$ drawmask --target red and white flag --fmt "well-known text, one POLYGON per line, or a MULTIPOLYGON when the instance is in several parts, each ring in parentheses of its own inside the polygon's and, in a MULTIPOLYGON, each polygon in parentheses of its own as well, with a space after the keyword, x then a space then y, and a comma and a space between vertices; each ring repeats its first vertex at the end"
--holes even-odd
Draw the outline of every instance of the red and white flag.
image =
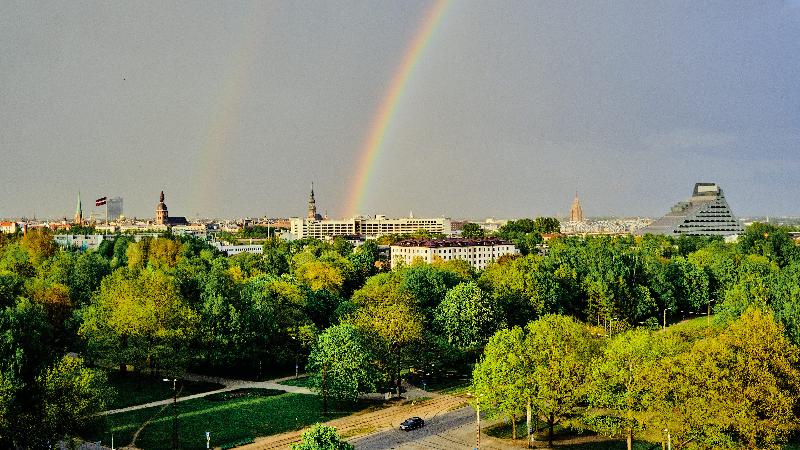
POLYGON ((103 196, 105 197, 97 198, 95 202, 96 206, 100 206, 105 205, 107 201, 107 197, 103 196))

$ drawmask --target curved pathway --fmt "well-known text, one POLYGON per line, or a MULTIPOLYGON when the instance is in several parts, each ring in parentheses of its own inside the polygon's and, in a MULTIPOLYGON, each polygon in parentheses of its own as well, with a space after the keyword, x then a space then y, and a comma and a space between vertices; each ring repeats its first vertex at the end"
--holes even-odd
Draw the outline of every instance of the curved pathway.
MULTIPOLYGON (((304 394, 314 394, 309 388, 277 384, 282 381, 293 379, 293 376, 264 381, 260 382, 211 377, 191 374, 186 374, 182 379, 186 380, 211 382, 222 384, 224 388, 186 396, 178 397, 177 401, 180 402, 204 397, 209 395, 241 389, 254 388, 280 390, 286 392, 304 394)), ((98 415, 108 415, 165 405, 173 403, 173 398, 167 399, 103 412, 98 415)))

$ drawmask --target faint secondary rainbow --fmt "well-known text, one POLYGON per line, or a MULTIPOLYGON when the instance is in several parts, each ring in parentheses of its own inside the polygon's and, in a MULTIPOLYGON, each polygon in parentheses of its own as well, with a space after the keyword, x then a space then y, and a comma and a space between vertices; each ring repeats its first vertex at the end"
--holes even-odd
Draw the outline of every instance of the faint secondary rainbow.
POLYGON ((432 35, 441 21, 450 2, 449 0, 436 0, 427 12, 416 34, 406 50, 401 63, 392 78, 391 82, 375 115, 360 154, 360 158, 357 164, 356 178, 348 197, 348 204, 346 217, 351 217, 359 213, 361 208, 373 168, 382 148, 388 130, 412 73, 429 43, 432 35))
POLYGON ((263 44, 266 39, 267 25, 271 8, 262 8, 256 3, 242 13, 243 21, 239 45, 228 57, 228 61, 221 61, 229 68, 227 75, 221 82, 219 91, 215 92, 214 106, 209 117, 210 121, 197 162, 196 171, 193 175, 196 184, 193 190, 194 202, 199 211, 211 215, 219 212, 221 183, 226 176, 230 176, 226 162, 235 159, 233 153, 237 138, 236 134, 242 105, 249 87, 254 65, 263 44))

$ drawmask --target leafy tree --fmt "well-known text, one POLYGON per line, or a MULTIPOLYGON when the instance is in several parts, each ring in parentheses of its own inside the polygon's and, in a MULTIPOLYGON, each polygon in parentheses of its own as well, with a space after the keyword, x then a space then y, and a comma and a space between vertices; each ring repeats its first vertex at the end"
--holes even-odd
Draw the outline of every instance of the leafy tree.
POLYGON ((341 439, 334 427, 329 426, 318 423, 301 434, 301 443, 291 444, 291 450, 352 450, 354 447, 341 439))
POLYGON ((461 236, 465 238, 483 238, 485 234, 484 229, 479 225, 475 223, 467 223, 462 226, 461 232, 461 236))
POLYGON ((534 222, 534 227, 535 231, 541 234, 560 233, 560 223, 557 218, 551 217, 537 217, 534 222))
POLYGON ((311 373, 310 382, 312 389, 320 393, 323 399, 323 412, 328 413, 328 398, 343 400, 356 401, 360 393, 374 392, 377 379, 379 375, 374 368, 374 357, 368 348, 363 338, 355 327, 346 324, 330 327, 320 335, 308 359, 307 370, 311 373))
POLYGON ((525 344, 529 361, 530 372, 526 380, 528 392, 535 410, 542 415, 548 426, 548 443, 552 446, 554 426, 562 420, 570 416, 583 399, 586 389, 588 372, 596 347, 584 326, 567 316, 547 315, 527 326, 525 344))
MULTIPOLYGON (((525 381, 530 369, 527 365, 527 354, 524 344, 525 338, 523 328, 515 327, 511 329, 501 329, 492 336, 484 349, 483 358, 474 368, 472 385, 476 403, 491 416, 498 415, 505 415, 511 419, 512 427, 512 437, 516 440, 516 419, 521 415, 528 405, 526 401, 525 381)), ((528 433, 530 437, 530 423, 528 423, 528 433)))
POLYGON ((39 265, 58 251, 58 247, 48 229, 43 228, 39 230, 31 230, 20 240, 20 246, 23 250, 27 251, 30 256, 30 260, 35 266, 39 265))
POLYGON ((784 267, 793 261, 797 261, 800 257, 800 249, 794 244, 785 227, 780 227, 768 224, 760 223, 756 222, 747 227, 744 234, 739 237, 737 244, 739 251, 743 254, 753 254, 763 256, 773 261, 781 267, 784 267))
POLYGON ((588 413, 588 421, 595 430, 613 436, 626 436, 628 450, 632 450, 635 435, 645 428, 647 418, 645 413, 649 391, 647 376, 660 357, 666 356, 666 348, 656 334, 646 330, 633 330, 615 336, 592 363, 591 380, 588 386, 587 397, 591 406, 598 408, 588 413))
POLYGON ((166 367, 173 371, 181 370, 187 356, 186 348, 197 328, 198 315, 183 300, 173 279, 162 273, 145 270, 137 273, 118 270, 102 281, 100 289, 92 304, 85 309, 79 333, 87 339, 91 353, 97 356, 104 356, 117 362, 123 371, 126 363, 132 363, 139 367, 166 367))
POLYGON ((448 291, 443 302, 436 309, 434 315, 436 324, 450 343, 462 350, 475 351, 484 345, 488 339, 495 331, 503 326, 501 314, 496 305, 478 286, 474 281, 460 284, 448 291))
POLYGON ((800 397, 800 373, 798 369, 798 348, 789 343, 780 324, 776 323, 770 310, 749 309, 718 336, 712 336, 698 341, 687 351, 661 361, 651 373, 649 381, 653 392, 649 405, 655 428, 668 428, 675 439, 676 448, 683 448, 690 444, 704 448, 730 447, 740 445, 749 448, 779 448, 797 424, 796 414, 800 397))
POLYGON ((43 433, 52 439, 80 435, 92 422, 97 420, 95 415, 105 409, 113 393, 106 385, 107 381, 103 372, 86 368, 82 359, 69 356, 64 356, 39 376, 37 381, 42 391, 43 402, 42 409, 44 426, 43 433))

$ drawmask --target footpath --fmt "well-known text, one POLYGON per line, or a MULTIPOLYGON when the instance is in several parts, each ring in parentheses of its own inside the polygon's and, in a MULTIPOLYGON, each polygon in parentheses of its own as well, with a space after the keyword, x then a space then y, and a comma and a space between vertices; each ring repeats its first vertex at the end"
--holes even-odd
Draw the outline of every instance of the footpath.
MULTIPOLYGON (((256 388, 265 389, 272 389, 286 392, 304 394, 314 394, 308 388, 278 384, 283 381, 295 378, 292 376, 259 382, 212 377, 192 374, 187 374, 181 379, 193 381, 198 381, 211 382, 224 385, 224 388, 186 396, 178 397, 177 401, 180 402, 204 397, 209 395, 226 392, 238 389, 256 388)), ((108 415, 171 404, 174 399, 168 399, 112 410, 104 411, 98 415, 108 415)))

